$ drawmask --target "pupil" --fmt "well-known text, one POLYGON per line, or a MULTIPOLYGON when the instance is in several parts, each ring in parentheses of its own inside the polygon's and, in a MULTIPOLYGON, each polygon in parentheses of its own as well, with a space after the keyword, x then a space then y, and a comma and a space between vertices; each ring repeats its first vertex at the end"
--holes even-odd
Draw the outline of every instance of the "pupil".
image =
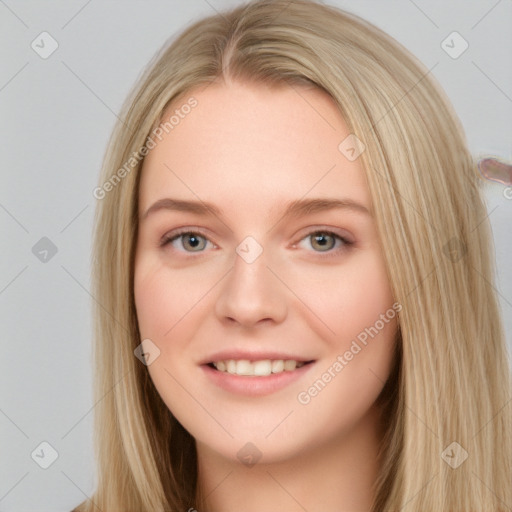
POLYGON ((329 244, 328 238, 333 238, 329 235, 325 234, 320 234, 314 236, 315 243, 321 248, 326 248, 329 244))
POLYGON ((189 235, 188 237, 189 245, 193 247, 194 248, 196 248, 199 244, 200 243, 197 237, 193 235, 189 235))

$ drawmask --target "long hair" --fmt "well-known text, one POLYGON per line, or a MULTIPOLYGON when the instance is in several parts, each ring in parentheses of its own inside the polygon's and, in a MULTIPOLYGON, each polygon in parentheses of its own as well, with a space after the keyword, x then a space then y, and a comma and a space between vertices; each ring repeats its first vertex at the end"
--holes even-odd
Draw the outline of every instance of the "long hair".
POLYGON ((469 151, 460 121, 429 71, 403 47, 379 29, 356 16, 310 0, 265 0, 251 2, 195 22, 156 55, 126 101, 108 146, 98 187, 93 262, 95 397, 94 439, 97 474, 95 494, 76 511, 133 512, 184 511, 197 505, 197 466, 194 440, 174 418, 158 394, 145 367, 133 353, 140 343, 133 288, 135 242, 137 238, 138 188, 142 163, 165 110, 172 104, 190 103, 189 90, 226 79, 248 81, 266 86, 317 87, 332 96, 349 129, 367 148, 361 155, 394 299, 400 303, 397 367, 386 388, 387 414, 379 477, 376 482, 373 512, 406 510, 444 512, 509 510, 512 506, 511 381, 504 334, 495 292, 492 241, 477 167, 469 151))

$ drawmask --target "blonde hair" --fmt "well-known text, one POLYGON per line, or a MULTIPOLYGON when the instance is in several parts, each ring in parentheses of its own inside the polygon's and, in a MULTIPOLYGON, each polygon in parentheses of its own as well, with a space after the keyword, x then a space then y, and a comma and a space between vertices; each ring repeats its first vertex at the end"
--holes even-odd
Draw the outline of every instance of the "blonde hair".
POLYGON ((495 290, 491 237, 476 165, 468 150, 461 124, 430 72, 392 38, 359 17, 312 1, 265 0, 252 2, 194 23, 156 56, 125 103, 107 150, 98 191, 93 269, 93 295, 95 299, 95 446, 97 465, 97 490, 90 500, 83 501, 76 511, 137 512, 183 511, 198 506, 195 441, 172 416, 153 385, 146 368, 133 354, 140 340, 133 294, 134 250, 137 237, 138 188, 145 145, 168 107, 197 87, 226 79, 252 82, 270 86, 317 87, 332 96, 350 131, 367 146, 361 157, 363 161, 394 299, 402 305, 399 320, 397 367, 385 390, 387 416, 380 475, 376 483, 373 512, 402 510, 446 512, 507 510, 512 506, 511 387, 509 364, 495 290), (454 469, 449 459, 462 454, 467 451, 468 459, 454 469))

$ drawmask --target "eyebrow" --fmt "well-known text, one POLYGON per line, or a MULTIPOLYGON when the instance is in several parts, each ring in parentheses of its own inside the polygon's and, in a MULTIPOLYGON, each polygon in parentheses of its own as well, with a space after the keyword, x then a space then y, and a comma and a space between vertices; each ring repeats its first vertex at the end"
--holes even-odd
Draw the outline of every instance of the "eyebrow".
MULTIPOLYGON (((347 198, 342 199, 320 198, 313 199, 304 199, 294 200, 285 204, 285 210, 280 218, 301 217, 310 214, 335 209, 344 209, 372 216, 370 212, 364 205, 347 198)), ((188 212, 203 216, 212 215, 222 217, 222 210, 211 203, 203 201, 180 200, 171 198, 163 198, 152 204, 140 217, 141 221, 145 219, 151 214, 163 210, 171 211, 188 212)))

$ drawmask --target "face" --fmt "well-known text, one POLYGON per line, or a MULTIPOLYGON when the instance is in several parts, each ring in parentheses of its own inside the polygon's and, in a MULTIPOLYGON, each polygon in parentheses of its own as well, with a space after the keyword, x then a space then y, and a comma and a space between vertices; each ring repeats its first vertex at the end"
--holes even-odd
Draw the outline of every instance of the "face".
POLYGON ((348 159, 338 147, 350 134, 333 100, 320 90, 283 86, 272 90, 262 85, 230 83, 194 90, 165 114, 165 120, 192 95, 198 103, 149 153, 144 162, 139 193, 139 231, 136 250, 134 292, 141 339, 160 354, 146 367, 166 406, 197 441, 198 448, 234 461, 253 454, 265 462, 283 461, 300 453, 340 443, 375 413, 375 402, 391 369, 396 330, 396 311, 384 264, 361 159, 348 159))

